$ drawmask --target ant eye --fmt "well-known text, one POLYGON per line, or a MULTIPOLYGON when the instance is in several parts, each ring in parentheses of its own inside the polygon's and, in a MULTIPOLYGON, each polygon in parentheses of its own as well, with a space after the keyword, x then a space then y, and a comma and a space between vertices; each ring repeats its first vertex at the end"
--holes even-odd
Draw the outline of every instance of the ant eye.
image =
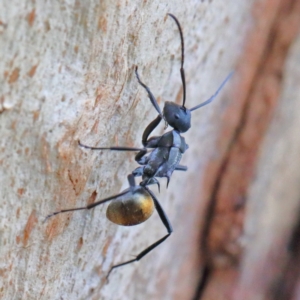
POLYGON ((179 119, 179 115, 177 114, 174 115, 175 119, 179 119))

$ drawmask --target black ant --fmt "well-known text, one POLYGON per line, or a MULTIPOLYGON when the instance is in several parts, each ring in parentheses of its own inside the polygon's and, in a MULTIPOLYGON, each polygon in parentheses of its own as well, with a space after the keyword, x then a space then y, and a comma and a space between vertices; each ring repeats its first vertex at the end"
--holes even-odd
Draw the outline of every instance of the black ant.
POLYGON ((135 148, 118 146, 106 147, 90 147, 79 142, 80 146, 88 149, 95 150, 131 151, 139 151, 135 158, 136 162, 142 165, 131 172, 135 176, 142 176, 142 185, 157 184, 159 188, 159 183, 156 177, 166 177, 168 186, 173 170, 186 171, 187 167, 179 164, 183 154, 188 148, 184 138, 180 134, 188 131, 191 126, 191 112, 211 103, 232 75, 231 72, 217 90, 208 100, 190 109, 185 107, 186 95, 186 88, 184 68, 184 42, 182 30, 179 22, 174 15, 168 14, 177 24, 181 40, 181 66, 180 70, 183 88, 183 100, 182 105, 167 101, 163 109, 163 114, 161 111, 156 99, 148 87, 140 79, 137 66, 135 72, 138 82, 147 92, 152 104, 158 113, 157 118, 152 121, 145 129, 142 138, 142 143, 145 148, 135 148), (153 130, 158 126, 163 118, 167 126, 173 127, 173 130, 167 132, 161 136, 149 137, 153 130), (149 149, 154 149, 147 155, 149 149))
POLYGON ((173 230, 169 220, 158 200, 148 186, 152 184, 160 184, 156 178, 166 177, 168 186, 172 174, 174 170, 186 171, 187 167, 179 164, 183 153, 189 148, 184 139, 180 134, 186 132, 191 126, 191 112, 210 103, 217 95, 231 76, 231 74, 225 79, 214 95, 204 102, 190 109, 185 108, 186 92, 186 88, 184 68, 184 43, 182 31, 180 24, 174 15, 168 14, 176 23, 180 34, 182 54, 181 57, 181 66, 180 70, 183 88, 183 102, 181 106, 171 102, 166 102, 162 113, 155 98, 149 88, 141 81, 136 67, 135 71, 138 82, 142 85, 147 92, 151 102, 155 108, 159 115, 146 128, 143 134, 142 139, 143 148, 121 147, 117 146, 109 147, 92 147, 79 143, 82 147, 93 150, 137 151, 135 159, 141 166, 137 168, 128 176, 129 188, 120 193, 83 207, 60 210, 47 216, 46 219, 61 213, 79 210, 90 209, 109 201, 114 200, 107 208, 106 217, 115 224, 126 226, 130 226, 139 224, 147 220, 156 208, 160 218, 167 230, 167 234, 138 254, 135 258, 119 264, 112 266, 108 273, 107 278, 113 269, 139 260, 168 238, 171 234, 173 230), (148 138, 152 132, 159 124, 161 120, 165 121, 166 125, 169 125, 174 129, 160 136, 148 138), (138 185, 135 184, 135 176, 142 176, 142 182, 138 185))

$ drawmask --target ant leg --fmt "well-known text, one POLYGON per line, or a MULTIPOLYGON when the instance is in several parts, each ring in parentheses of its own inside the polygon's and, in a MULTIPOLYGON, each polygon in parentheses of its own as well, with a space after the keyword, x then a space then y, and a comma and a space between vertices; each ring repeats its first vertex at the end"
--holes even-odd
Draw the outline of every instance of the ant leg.
POLYGON ((147 157, 143 157, 147 154, 147 149, 144 149, 140 151, 135 157, 136 162, 137 162, 141 165, 143 165, 147 163, 147 157))
POLYGON ((140 79, 138 72, 138 68, 136 65, 135 72, 136 76, 139 83, 147 92, 148 94, 148 96, 152 104, 161 117, 162 118, 163 116, 161 112, 160 108, 157 102, 157 101, 154 96, 150 90, 140 79))
POLYGON ((218 94, 222 89, 226 83, 232 76, 234 72, 231 72, 225 79, 221 84, 217 90, 209 99, 202 103, 190 109, 190 111, 192 111, 202 107, 212 102, 218 94))
POLYGON ((79 146, 80 146, 87 149, 96 150, 104 150, 121 151, 145 151, 145 149, 144 148, 126 147, 113 146, 111 147, 93 147, 82 144, 79 140, 78 142, 79 146))
POLYGON ((137 167, 132 173, 133 176, 135 177, 139 177, 143 175, 144 167, 145 166, 140 166, 142 167, 137 167))
POLYGON ((80 146, 87 149, 96 150, 102 150, 121 151, 135 151, 133 152, 140 151, 138 152, 140 153, 136 154, 135 159, 139 164, 143 165, 147 163, 145 158, 144 160, 143 158, 147 153, 147 149, 145 148, 126 147, 113 146, 111 147, 93 147, 82 144, 79 140, 78 142, 79 146, 80 146))
POLYGON ((147 186, 151 185, 156 184, 158 188, 159 193, 160 191, 160 184, 158 180, 155 177, 151 178, 150 178, 146 180, 144 180, 139 184, 143 186, 147 186))
MULTIPOLYGON (((49 218, 58 214, 68 212, 80 210, 91 209, 106 202, 113 200, 119 197, 124 195, 129 192, 131 191, 127 189, 127 190, 124 191, 116 195, 111 196, 107 198, 103 199, 99 201, 88 205, 84 207, 82 207, 67 209, 60 210, 48 215, 45 219, 44 222, 48 220, 49 218)), ((128 180, 130 187, 131 188, 135 186, 135 180, 133 175, 131 174, 129 175, 128 176, 128 180)))
POLYGON ((182 171, 187 171, 188 168, 186 167, 188 166, 178 165, 175 167, 175 170, 182 171))
MULTIPOLYGON (((142 138, 142 142, 144 146, 148 148, 148 147, 153 148, 157 147, 156 141, 151 141, 153 142, 148 141, 148 138, 152 131, 156 128, 163 118, 163 116, 157 101, 154 96, 150 90, 140 79, 138 72, 138 67, 136 67, 135 72, 138 81, 141 86, 147 91, 149 99, 156 110, 159 114, 157 118, 152 121, 146 128, 143 134, 142 138)), ((159 138, 155 138, 153 139, 157 139, 159 138)))
MULTIPOLYGON (((132 172, 131 176, 138 177, 143 176, 144 172, 144 166, 142 166, 137 168, 132 172)), ((158 180, 154 177, 149 179, 145 182, 142 181, 142 184, 147 185, 157 184, 159 192, 160 192, 160 184, 158 180)))
POLYGON ((130 187, 131 188, 135 187, 136 186, 135 179, 134 175, 133 174, 129 174, 127 177, 130 187))
POLYGON ((80 210, 90 209, 94 208, 94 207, 102 204, 111 200, 113 200, 129 192, 130 191, 126 190, 120 193, 121 194, 114 195, 110 197, 103 199, 97 202, 91 204, 84 207, 75 208, 67 209, 60 210, 48 215, 45 219, 44 222, 49 219, 49 218, 58 214, 68 212, 80 210))
POLYGON ((144 131, 142 138, 142 144, 146 147, 150 148, 154 148, 157 147, 157 142, 160 137, 153 137, 148 140, 149 135, 151 134, 153 130, 157 127, 162 119, 161 115, 158 115, 156 119, 155 119, 148 125, 144 131))
POLYGON ((82 144, 79 140, 78 142, 79 146, 80 146, 87 149, 96 150, 102 150, 121 151, 135 151, 133 152, 139 151, 139 153, 135 156, 135 160, 140 164, 145 164, 142 159, 147 153, 147 149, 145 148, 126 147, 119 146, 105 147, 93 147, 82 144))
POLYGON ((162 238, 157 241, 148 247, 140 253, 133 259, 116 265, 112 266, 108 273, 106 277, 108 279, 109 276, 112 270, 119 267, 138 261, 155 248, 163 242, 170 236, 173 231, 171 224, 167 216, 164 211, 159 202, 151 190, 146 187, 148 186, 144 186, 144 188, 148 191, 152 198, 154 202, 155 206, 156 209, 162 222, 166 228, 168 233, 162 238))

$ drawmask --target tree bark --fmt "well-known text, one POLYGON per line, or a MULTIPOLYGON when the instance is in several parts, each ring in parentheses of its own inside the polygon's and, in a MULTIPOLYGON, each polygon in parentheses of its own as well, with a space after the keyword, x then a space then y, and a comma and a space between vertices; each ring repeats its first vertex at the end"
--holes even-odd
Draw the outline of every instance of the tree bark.
MULTIPOLYGON (((297 156, 299 145, 297 130, 299 59, 299 43, 295 43, 291 52, 289 50, 297 34, 298 25, 299 1, 268 0, 246 1, 173 1, 167 4, 156 1, 84 1, 64 2, 24 1, 20 3, 5 0, 0 3, 0 211, 1 218, 0 227, 0 294, 3 299, 244 299, 257 284, 256 275, 264 276, 265 265, 257 258, 262 256, 266 265, 279 268, 271 271, 253 299, 276 299, 266 294, 279 278, 280 270, 285 270, 281 292, 286 294, 290 283, 295 291, 299 283, 288 279, 295 273, 288 274, 288 266, 297 260, 297 255, 286 255, 280 263, 281 268, 267 259, 273 242, 280 255, 289 241, 298 219, 297 156), (135 76, 134 69, 138 65, 141 78, 151 89, 162 108, 165 101, 181 102, 182 88, 180 77, 180 41, 176 24, 166 13, 174 13, 182 25, 185 41, 185 68, 187 83, 187 107, 193 107, 210 97, 229 73, 236 68, 235 75, 212 104, 192 114, 192 128, 184 135, 189 147, 182 160, 189 170, 184 173, 174 173, 168 189, 164 187, 166 182, 161 179, 162 191, 151 187, 163 206, 175 230, 168 240, 140 261, 113 271, 107 282, 106 275, 112 265, 130 259, 165 234, 165 229, 157 214, 143 224, 130 228, 113 225, 105 217, 106 204, 92 210, 61 214, 43 222, 48 214, 64 208, 80 207, 117 193, 128 186, 126 177, 136 166, 133 153, 91 151, 78 147, 78 141, 93 146, 140 146, 143 131, 157 114, 135 76), (266 73, 279 80, 267 87, 262 79, 266 73), (271 95, 255 94, 254 86, 263 86, 271 95), (285 205, 274 197, 289 199, 285 205), (270 37, 278 38, 270 47, 270 37), (251 156, 238 156, 245 150, 251 156), (277 99, 281 93, 281 105, 277 106, 277 99), (272 118, 274 110, 281 120, 272 118), (251 263, 264 268, 251 268, 251 263), (270 234, 276 223, 278 230, 270 234), (261 134, 256 137, 251 129, 261 134), (283 177, 281 184, 275 182, 283 177)), ((155 134, 162 134, 164 129, 162 124, 155 134)))

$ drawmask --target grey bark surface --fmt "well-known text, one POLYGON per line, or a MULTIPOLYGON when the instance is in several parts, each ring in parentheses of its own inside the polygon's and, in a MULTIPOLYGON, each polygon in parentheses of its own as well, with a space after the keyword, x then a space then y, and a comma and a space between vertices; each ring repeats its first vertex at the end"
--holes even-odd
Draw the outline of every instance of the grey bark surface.
MULTIPOLYGON (((158 1, 120 1, 116 3, 109 1, 22 1, 3 0, 0 4, 0 196, 0 296, 4 299, 192 299, 200 277, 198 252, 199 222, 205 165, 220 154, 215 147, 215 139, 219 131, 220 116, 231 101, 230 97, 224 97, 230 88, 230 82, 214 103, 193 114, 192 128, 185 136, 190 147, 182 162, 189 168, 187 173, 174 173, 168 190, 164 189, 160 194, 153 188, 173 224, 174 232, 170 239, 138 263, 118 269, 112 273, 108 283, 105 278, 110 266, 128 259, 165 234, 165 229, 156 215, 144 224, 130 228, 120 227, 110 223, 105 217, 105 205, 92 210, 63 214, 42 223, 46 215, 59 209, 81 206, 119 192, 127 186, 126 177, 136 166, 133 153, 94 152, 78 148, 77 139, 86 144, 97 146, 123 145, 130 146, 141 146, 141 136, 144 128, 157 114, 134 76, 134 66, 138 65, 142 80, 150 87, 162 107, 165 100, 180 102, 182 90, 179 73, 180 61, 180 44, 178 32, 173 20, 165 16, 169 11, 177 16, 183 27, 186 46, 187 107, 192 107, 209 98, 229 72, 233 70, 251 21, 250 11, 253 1, 238 2, 233 1, 175 1, 163 4, 158 1)), ((156 133, 163 133, 163 125, 156 133)))

